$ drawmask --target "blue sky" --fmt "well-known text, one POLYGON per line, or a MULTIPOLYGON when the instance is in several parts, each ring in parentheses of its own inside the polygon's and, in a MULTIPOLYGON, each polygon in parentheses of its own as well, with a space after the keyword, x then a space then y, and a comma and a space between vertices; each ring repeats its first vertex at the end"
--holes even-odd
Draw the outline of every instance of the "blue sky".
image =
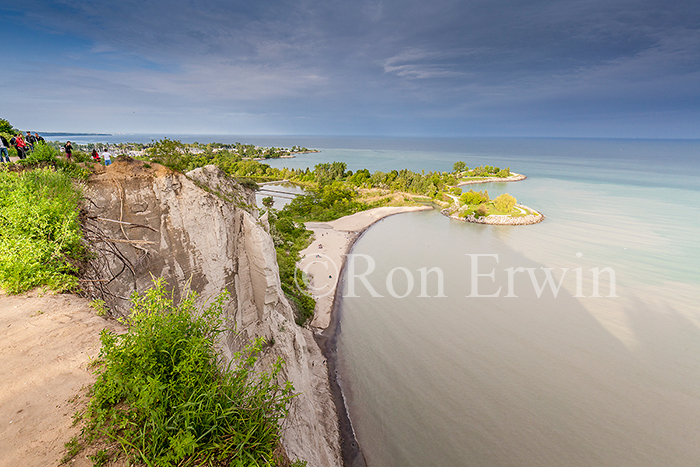
POLYGON ((60 1, 25 0, 12 3, 0 0, 0 36, 5 58, 0 75, 0 116, 19 128, 40 131, 155 133, 443 136, 522 136, 700 138, 700 5, 697 1, 613 0, 545 1, 462 0, 402 1, 355 0, 189 1, 60 1))

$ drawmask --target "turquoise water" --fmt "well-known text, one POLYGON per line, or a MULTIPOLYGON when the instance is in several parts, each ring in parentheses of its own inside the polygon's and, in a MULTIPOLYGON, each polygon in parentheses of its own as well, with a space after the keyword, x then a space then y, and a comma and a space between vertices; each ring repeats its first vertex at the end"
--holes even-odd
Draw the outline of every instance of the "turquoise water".
MULTIPOLYGON (((505 191, 548 216, 545 222, 531 226, 485 226, 462 223, 431 212, 398 215, 383 220, 363 234, 352 253, 370 256, 376 267, 366 278, 379 297, 373 297, 359 279, 354 279, 357 297, 343 299, 340 305, 339 367, 353 425, 369 466, 596 466, 699 465, 700 457, 700 309, 700 250, 697 243, 700 230, 700 143, 682 141, 560 140, 495 140, 432 151, 389 147, 331 149, 293 161, 304 166, 320 161, 346 160, 350 168, 448 170, 456 159, 470 164, 506 165, 529 176, 521 183, 477 185, 493 196, 505 191), (543 282, 546 267, 562 286, 556 296, 547 286, 539 298, 528 271, 515 274, 509 285, 507 268, 531 268, 538 285, 543 282), (436 272, 429 276, 425 297, 420 297, 420 269, 437 267, 443 272, 443 297, 437 297, 436 272), (500 289, 500 297, 474 297, 472 263, 476 254, 479 273, 494 275, 477 277, 477 295, 492 295, 500 289), (599 297, 595 297, 592 268, 612 270, 599 276, 599 297), (409 275, 414 285, 405 298, 391 297, 387 277, 397 297, 408 293, 409 275), (506 297, 510 286, 517 297, 506 297)), ((365 271, 366 257, 357 257, 357 273, 365 271)), ((352 278, 344 277, 345 293, 352 278)))
MULTIPOLYGON (((460 139, 284 137, 194 136, 191 141, 241 142, 277 146, 303 145, 323 152, 270 162, 274 166, 304 167, 335 160, 346 161, 350 169, 450 170, 454 162, 506 166, 529 177, 518 183, 477 185, 493 196, 508 191, 522 203, 545 213, 545 223, 529 226, 482 226, 448 219, 433 211, 389 217, 370 228, 357 243, 352 253, 369 255, 376 267, 366 280, 382 297, 375 297, 355 278, 357 296, 340 302, 339 370, 353 425, 369 466, 700 466, 700 271, 700 141, 542 139, 460 139), (528 268, 541 285, 548 267, 556 284, 563 277, 557 296, 547 286, 539 297, 529 271, 515 272, 510 282, 507 269, 528 268), (420 294, 420 268, 439 268, 443 274, 443 293, 439 295, 434 272, 429 274, 425 297, 420 294), (482 276, 476 277, 477 295, 500 294, 499 298, 474 297, 474 259, 482 276), (613 272, 600 273, 598 296, 594 297, 593 267, 613 272), (392 297, 386 279, 399 297, 409 289, 409 275, 414 285, 405 298, 392 297)), ((366 257, 357 258, 357 272, 364 272, 366 257)), ((346 292, 350 279, 346 274, 342 282, 346 292)))

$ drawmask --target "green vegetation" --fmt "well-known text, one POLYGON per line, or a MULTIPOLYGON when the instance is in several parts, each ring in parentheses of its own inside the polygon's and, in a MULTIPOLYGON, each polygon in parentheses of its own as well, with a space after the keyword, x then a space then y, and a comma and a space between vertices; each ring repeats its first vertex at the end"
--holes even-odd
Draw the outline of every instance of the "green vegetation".
MULTIPOLYGON (((0 119, 0 133, 2 133, 8 135, 15 135, 19 133, 19 130, 16 130, 8 121, 4 119, 0 119)), ((8 140, 11 138, 7 138, 8 140)))
POLYGON ((477 167, 470 170, 463 161, 458 161, 453 166, 453 172, 459 177, 459 181, 467 181, 477 179, 493 177, 500 178, 506 178, 511 176, 510 168, 500 169, 501 168, 487 165, 477 167))
POLYGON ((105 317, 108 315, 109 311, 104 300, 100 299, 95 299, 90 302, 91 307, 95 310, 96 314, 101 317, 105 317))
POLYGON ((65 171, 46 168, 17 172, 0 171, 0 286, 9 293, 19 293, 38 286, 46 286, 57 291, 71 290, 77 287, 77 263, 83 256, 82 235, 78 218, 78 205, 81 195, 80 190, 65 171))
POLYGON ((148 151, 152 161, 165 165, 177 171, 185 171, 187 170, 192 158, 188 148, 182 142, 164 138, 153 145, 148 151))
POLYGON ((461 193, 460 200, 461 205, 478 205, 489 202, 490 200, 487 190, 475 192, 472 188, 468 192, 461 193))
MULTIPOLYGON (((20 133, 19 130, 15 129, 8 121, 4 119, 0 119, 0 134, 9 142, 12 137, 20 133)), ((12 147, 8 147, 8 153, 10 157, 17 157, 17 151, 12 147)))
POLYGON ((456 206, 449 208, 452 213, 457 213, 462 217, 467 217, 473 214, 476 218, 491 215, 508 215, 514 217, 525 216, 521 210, 516 208, 517 201, 515 197, 507 193, 502 194, 493 200, 490 199, 487 191, 477 192, 471 190, 468 192, 464 192, 459 199, 456 206))
POLYGON ((305 152, 317 152, 294 145, 292 149, 276 148, 261 148, 253 145, 237 143, 230 145, 216 143, 202 144, 198 143, 188 144, 165 138, 156 142, 144 146, 146 157, 150 160, 157 162, 179 171, 185 172, 205 165, 212 164, 216 165, 231 176, 264 178, 272 176, 269 166, 257 163, 257 159, 271 159, 290 156, 296 153, 305 152))
POLYGON ((515 206, 517 202, 515 198, 508 193, 504 193, 496 198, 494 201, 494 205, 497 210, 502 212, 509 213, 515 206))
POLYGON ((235 356, 233 362, 225 368, 217 353, 214 342, 222 330, 222 306, 228 296, 222 295, 203 311, 194 307, 195 295, 191 294, 176 305, 166 291, 164 281, 158 278, 150 291, 132 297, 133 309, 127 322, 129 330, 122 335, 103 330, 97 381, 91 391, 91 400, 83 418, 86 423, 81 435, 85 445, 106 442, 110 449, 94 456, 95 465, 123 452, 133 461, 155 466, 216 466, 220 465, 273 466, 280 462, 276 454, 279 442, 278 421, 286 415, 288 402, 293 396, 293 389, 289 381, 280 386, 277 382, 283 362, 279 359, 268 373, 255 373, 253 369, 262 350, 267 344, 260 337, 235 356))
POLYGON ((293 307, 295 312, 295 320, 299 325, 303 325, 312 317, 315 306, 315 301, 308 293, 301 274, 296 265, 300 259, 300 253, 310 242, 312 232, 306 229, 302 222, 295 221, 285 210, 279 211, 269 209, 270 231, 275 246, 282 288, 293 307))
POLYGON ((65 449, 66 447, 66 452, 59 462, 61 465, 69 462, 83 449, 83 445, 79 442, 78 438, 74 436, 69 441, 64 444, 65 449))

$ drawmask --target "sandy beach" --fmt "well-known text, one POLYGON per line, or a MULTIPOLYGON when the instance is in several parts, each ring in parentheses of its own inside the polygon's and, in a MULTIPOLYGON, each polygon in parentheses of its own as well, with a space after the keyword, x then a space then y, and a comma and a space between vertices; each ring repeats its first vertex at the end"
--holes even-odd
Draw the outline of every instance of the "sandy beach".
POLYGON ((307 274, 311 291, 317 302, 313 319, 311 325, 318 328, 324 329, 329 326, 335 294, 341 270, 346 257, 356 239, 360 236, 362 232, 376 222, 386 217, 401 213, 433 209, 429 206, 402 206, 398 207, 382 207, 364 211, 326 223, 307 222, 305 227, 314 232, 314 240, 308 247, 300 252, 302 257, 298 267, 307 274))

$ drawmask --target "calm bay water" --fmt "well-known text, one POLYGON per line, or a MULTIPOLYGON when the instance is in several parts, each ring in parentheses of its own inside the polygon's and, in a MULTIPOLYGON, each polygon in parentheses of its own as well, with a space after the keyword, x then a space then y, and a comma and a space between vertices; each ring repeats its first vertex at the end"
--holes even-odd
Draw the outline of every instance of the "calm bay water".
MULTIPOLYGON (((699 143, 683 142, 590 141, 544 140, 538 154, 536 140, 526 140, 524 154, 517 154, 517 141, 507 140, 474 154, 438 156, 437 170, 443 163, 464 160, 469 164, 507 165, 530 176, 525 182, 479 185, 493 196, 505 191, 548 216, 544 223, 531 226, 480 226, 447 219, 435 212, 407 214, 387 218, 370 229, 357 243, 352 253, 371 256, 377 268, 366 278, 381 298, 373 296, 355 279, 356 298, 344 298, 340 306, 339 368, 357 438, 370 466, 563 466, 699 465, 700 461, 700 249, 697 244, 700 222, 699 143), (540 286, 547 267, 563 287, 556 296, 546 287, 539 298, 528 271, 516 274, 509 285, 507 268, 531 268, 540 286), (419 297, 420 268, 438 267, 444 274, 444 297, 438 297, 434 274, 426 297, 419 297), (501 288, 500 297, 472 298, 474 254, 491 255, 479 257, 478 273, 494 275, 477 277, 478 295, 492 295, 501 288), (613 270, 616 297, 610 297, 611 275, 600 275, 599 297, 595 297, 593 268, 613 270), (398 296, 408 291, 410 274, 415 285, 406 298, 391 297, 386 280, 397 266, 391 281, 398 296), (580 283, 574 273, 582 267, 580 283)), ((365 272, 364 258, 358 260, 357 272, 365 272)), ((421 162, 431 169, 428 154, 421 162)), ((353 278, 344 277, 345 291, 353 278)))
MULTIPOLYGON (((385 219, 368 230, 354 247, 358 273, 364 272, 367 256, 373 260, 376 269, 365 278, 381 297, 375 297, 355 278, 356 297, 344 298, 340 304, 339 369, 353 425, 369 466, 700 466, 700 208, 700 141, 537 139, 459 139, 201 136, 176 139, 284 146, 303 145, 323 152, 270 162, 271 166, 304 167, 336 160, 346 161, 351 170, 450 170, 454 161, 502 166, 529 175, 524 182, 473 186, 478 190, 487 189, 492 197, 505 191, 548 216, 544 223, 530 226, 482 226, 447 219, 435 211, 399 215, 385 219), (443 275, 444 297, 438 297, 437 272, 428 274, 427 297, 420 297, 420 268, 439 268, 443 275), (562 283, 557 295, 546 286, 539 297, 534 283, 543 284, 545 269, 549 267, 555 284, 562 283), (412 278, 414 286, 405 298, 392 297, 387 287, 387 276, 396 296, 405 294, 412 278), (474 260, 482 277, 476 277, 477 294, 500 297, 474 297, 474 260), (597 298, 592 268, 608 271, 600 274, 597 298)), ((345 292, 353 277, 343 278, 345 292)), ((124 135, 121 141, 139 141, 124 135)))

